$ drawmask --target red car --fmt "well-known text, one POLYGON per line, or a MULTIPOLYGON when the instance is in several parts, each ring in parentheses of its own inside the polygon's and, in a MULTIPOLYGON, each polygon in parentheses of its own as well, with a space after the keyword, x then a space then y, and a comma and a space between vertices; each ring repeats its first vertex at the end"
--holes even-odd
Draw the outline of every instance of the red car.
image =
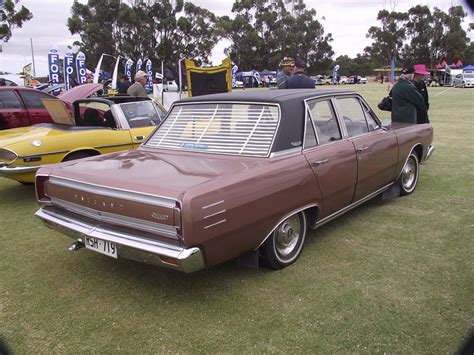
POLYGON ((41 99, 61 99, 69 105, 75 100, 91 96, 102 90, 102 84, 85 84, 78 87, 71 89, 57 97, 36 89, 17 86, 10 86, 0 87, 0 130, 21 127, 29 126, 40 123, 54 123, 48 112, 43 105, 41 99))
POLYGON ((38 90, 34 89, 16 86, 0 87, 0 129, 7 129, 28 126, 39 123, 51 123, 53 122, 48 112, 44 107, 41 101, 42 98, 52 99, 56 99, 56 97, 38 90))

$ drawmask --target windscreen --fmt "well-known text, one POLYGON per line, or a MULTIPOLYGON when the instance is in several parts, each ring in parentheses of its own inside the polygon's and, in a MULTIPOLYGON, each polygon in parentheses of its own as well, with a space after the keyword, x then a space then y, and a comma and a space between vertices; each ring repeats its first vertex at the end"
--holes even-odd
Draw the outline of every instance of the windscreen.
POLYGON ((279 111, 278 106, 269 105, 238 103, 205 103, 174 106, 166 120, 161 126, 144 145, 150 147, 211 153, 252 156, 268 156, 279 123, 279 111))
POLYGON ((130 127, 130 128, 145 127, 153 125, 158 125, 163 118, 164 112, 151 101, 136 101, 138 102, 123 103, 119 105, 130 127))

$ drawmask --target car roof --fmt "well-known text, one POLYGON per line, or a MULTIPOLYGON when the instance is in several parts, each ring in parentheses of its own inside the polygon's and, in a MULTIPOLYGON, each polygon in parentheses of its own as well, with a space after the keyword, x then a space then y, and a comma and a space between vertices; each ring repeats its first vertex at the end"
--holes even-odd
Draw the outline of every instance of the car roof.
POLYGON ((278 104, 281 110, 281 114, 280 125, 272 148, 272 152, 276 152, 292 148, 302 144, 302 140, 305 122, 305 105, 304 100, 328 96, 349 95, 347 94, 361 96, 354 91, 350 90, 337 90, 297 89, 271 89, 267 90, 249 90, 242 92, 205 95, 177 101, 175 105, 190 103, 221 102, 236 102, 278 104))

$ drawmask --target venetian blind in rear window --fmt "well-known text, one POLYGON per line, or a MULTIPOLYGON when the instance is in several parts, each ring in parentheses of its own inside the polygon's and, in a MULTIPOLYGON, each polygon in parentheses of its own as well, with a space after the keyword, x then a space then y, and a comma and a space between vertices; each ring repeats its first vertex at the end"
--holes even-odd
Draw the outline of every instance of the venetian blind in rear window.
POLYGON ((176 150, 195 151, 218 154, 223 154, 265 157, 269 155, 279 121, 279 106, 268 105, 237 103, 215 103, 178 105, 173 108, 166 120, 145 144, 146 147, 171 149, 176 150))

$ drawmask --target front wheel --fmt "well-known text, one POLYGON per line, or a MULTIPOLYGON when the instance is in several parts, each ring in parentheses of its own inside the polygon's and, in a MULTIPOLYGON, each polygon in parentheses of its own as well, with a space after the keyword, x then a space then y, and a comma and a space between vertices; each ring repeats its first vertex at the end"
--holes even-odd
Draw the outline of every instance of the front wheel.
POLYGON ((262 247, 262 254, 266 262, 269 267, 276 270, 281 269, 290 265, 296 261, 300 255, 304 244, 307 230, 307 225, 305 213, 302 211, 292 215, 282 222, 265 242, 262 247))
POLYGON ((405 164, 403 168, 398 182, 401 190, 401 195, 403 196, 411 194, 415 189, 418 181, 419 173, 419 162, 418 157, 415 151, 412 151, 405 164))

